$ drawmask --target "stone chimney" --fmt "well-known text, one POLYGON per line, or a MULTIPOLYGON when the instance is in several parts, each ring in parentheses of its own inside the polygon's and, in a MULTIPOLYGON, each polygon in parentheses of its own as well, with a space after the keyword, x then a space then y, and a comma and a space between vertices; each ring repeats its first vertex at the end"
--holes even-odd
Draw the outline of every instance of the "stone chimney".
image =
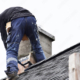
MULTIPOLYGON (((43 50, 46 57, 47 58, 51 57, 52 55, 52 41, 56 40, 54 39, 56 38, 44 30, 39 27, 38 26, 39 30, 38 28, 39 32, 40 43, 41 45, 43 50)), ((29 61, 33 64, 35 64, 36 63, 32 55, 31 53, 31 55, 29 54, 31 51, 31 45, 29 39, 25 40, 23 40, 20 42, 18 54, 18 58, 21 63, 24 64, 28 61, 29 61)), ((18 64, 18 68, 19 68, 18 74, 24 73, 24 70, 28 68, 29 67, 28 63, 26 66, 25 64, 25 69, 22 65, 18 64)), ((1 80, 8 80, 5 78, 3 79, 1 80)), ((21 79, 20 78, 20 80, 21 80, 21 79)))
MULTIPOLYGON (((49 58, 52 54, 52 41, 56 40, 55 39, 55 37, 50 34, 39 27, 38 26, 39 30, 38 28, 39 32, 40 43, 44 52, 46 56, 46 58, 49 58)), ((19 59, 28 55, 31 51, 31 45, 29 39, 24 41, 22 40, 19 47, 18 56, 19 59)))

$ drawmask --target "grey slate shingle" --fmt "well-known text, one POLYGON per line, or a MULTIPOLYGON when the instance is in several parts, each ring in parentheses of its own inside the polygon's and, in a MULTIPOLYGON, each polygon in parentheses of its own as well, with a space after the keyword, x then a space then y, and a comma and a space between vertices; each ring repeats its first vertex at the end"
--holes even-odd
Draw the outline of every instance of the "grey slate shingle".
POLYGON ((69 77, 68 72, 69 74, 68 65, 69 55, 73 53, 75 53, 80 52, 80 43, 77 44, 69 48, 64 51, 63 51, 56 55, 51 57, 51 58, 48 59, 40 62, 32 66, 25 72, 21 74, 18 80, 69 80, 69 77))

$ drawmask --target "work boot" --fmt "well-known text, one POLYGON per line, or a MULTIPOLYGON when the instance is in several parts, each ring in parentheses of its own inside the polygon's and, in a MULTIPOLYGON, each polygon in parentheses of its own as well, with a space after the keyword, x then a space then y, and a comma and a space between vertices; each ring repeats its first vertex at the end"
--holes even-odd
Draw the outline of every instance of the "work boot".
POLYGON ((8 77, 8 79, 6 80, 14 80, 18 79, 19 75, 18 76, 17 72, 9 72, 5 71, 5 72, 8 77))

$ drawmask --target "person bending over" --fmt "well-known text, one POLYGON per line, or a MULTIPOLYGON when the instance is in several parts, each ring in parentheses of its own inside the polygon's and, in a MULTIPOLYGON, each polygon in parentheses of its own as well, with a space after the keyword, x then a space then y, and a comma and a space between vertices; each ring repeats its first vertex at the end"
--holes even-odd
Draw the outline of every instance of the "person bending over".
POLYGON ((40 44, 39 37, 37 32, 37 28, 35 16, 28 10, 21 7, 11 7, 5 10, 5 11, 0 14, 0 27, 1 37, 3 42, 6 49, 6 53, 7 57, 6 60, 7 66, 7 70, 5 72, 10 80, 14 80, 18 77, 17 72, 18 74, 18 58, 17 60, 18 55, 18 51, 20 42, 22 39, 25 33, 26 35, 29 39, 33 50, 35 53, 36 61, 38 62, 45 59, 45 57, 44 53, 40 44), (6 28, 6 24, 9 22, 11 22, 11 28, 9 30, 7 35, 6 28))

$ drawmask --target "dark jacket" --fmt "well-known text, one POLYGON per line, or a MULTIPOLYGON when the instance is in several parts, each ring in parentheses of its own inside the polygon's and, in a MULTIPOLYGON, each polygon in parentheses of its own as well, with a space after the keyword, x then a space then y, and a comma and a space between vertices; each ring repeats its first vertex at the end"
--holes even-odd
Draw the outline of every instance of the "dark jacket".
POLYGON ((6 28, 5 27, 7 22, 12 21, 14 19, 21 17, 30 16, 34 16, 32 13, 25 9, 21 7, 12 7, 7 9, 2 13, 0 15, 0 27, 1 37, 4 44, 5 48, 7 48, 6 45, 6 41, 7 37, 6 28))

